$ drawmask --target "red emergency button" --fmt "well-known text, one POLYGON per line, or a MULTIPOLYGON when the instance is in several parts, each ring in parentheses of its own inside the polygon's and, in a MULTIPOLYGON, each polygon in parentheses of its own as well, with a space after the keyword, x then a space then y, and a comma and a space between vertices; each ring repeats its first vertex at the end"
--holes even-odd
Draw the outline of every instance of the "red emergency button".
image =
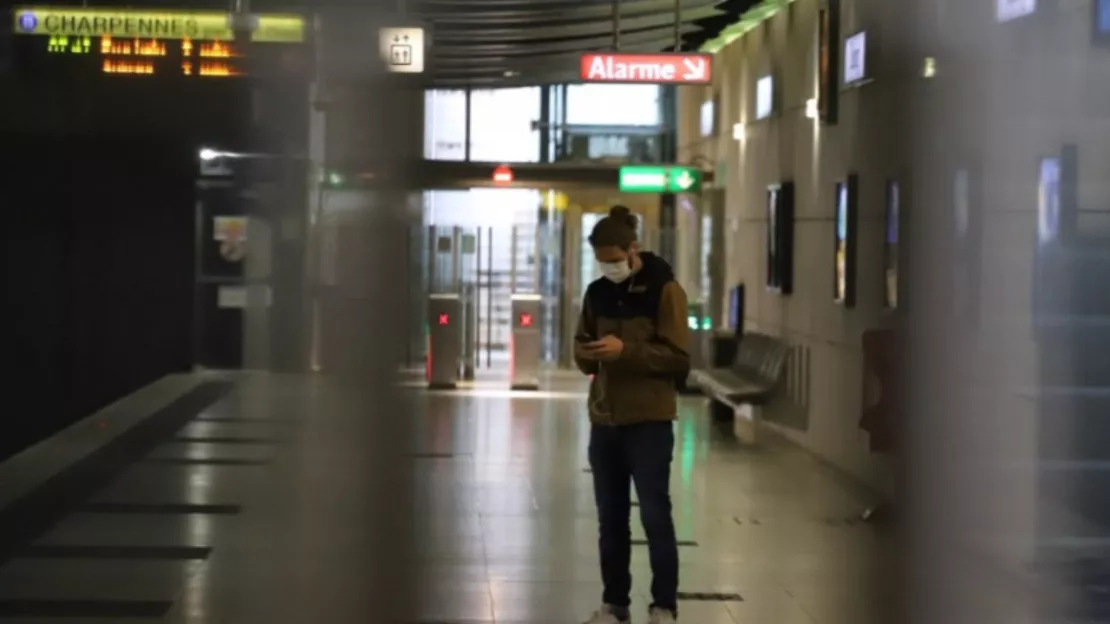
POLYGON ((449 315, 445 313, 438 315, 438 324, 441 326, 445 326, 449 325, 449 315))
POLYGON ((520 314, 520 323, 519 323, 521 327, 531 327, 533 324, 533 318, 532 314, 526 313, 520 314))

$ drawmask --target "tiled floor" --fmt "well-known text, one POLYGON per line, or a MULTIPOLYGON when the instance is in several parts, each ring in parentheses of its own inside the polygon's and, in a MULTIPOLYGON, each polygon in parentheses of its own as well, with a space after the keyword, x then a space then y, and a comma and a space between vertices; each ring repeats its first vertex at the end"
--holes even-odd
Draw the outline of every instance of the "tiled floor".
MULTIPOLYGON (((557 378, 552 393, 410 393, 404 404, 386 409, 372 401, 352 400, 317 380, 262 378, 243 383, 233 396, 211 408, 92 498, 93 505, 61 521, 39 543, 72 547, 65 558, 21 557, 0 567, 0 600, 31 600, 24 617, 0 617, 0 622, 187 622, 248 623, 371 622, 568 624, 582 620, 599 602, 595 512, 585 454, 586 435, 581 381, 557 378), (211 547, 206 559, 186 558, 193 551, 158 547, 211 547)), ((678 423, 672 487, 679 538, 692 543, 680 548, 682 592, 738 594, 741 600, 682 602, 681 620, 694 623, 867 624, 883 577, 884 539, 868 526, 848 521, 868 502, 806 453, 772 441, 751 449, 709 422, 699 399, 683 399, 678 423)), ((646 607, 650 578, 646 546, 634 547, 637 615, 646 607)), ((638 520, 633 518, 633 538, 643 538, 638 520)))

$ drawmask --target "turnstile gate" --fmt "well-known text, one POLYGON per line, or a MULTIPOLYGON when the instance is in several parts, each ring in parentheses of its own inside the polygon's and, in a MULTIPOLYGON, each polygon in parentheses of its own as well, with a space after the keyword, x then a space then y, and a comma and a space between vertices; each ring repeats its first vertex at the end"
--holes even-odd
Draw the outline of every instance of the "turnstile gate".
POLYGON ((542 356, 542 339, 540 323, 542 296, 537 294, 512 294, 511 299, 512 328, 510 348, 510 380, 512 389, 529 389, 534 390, 539 388, 539 373, 542 356))
POLYGON ((463 353, 463 340, 464 320, 462 300, 458 294, 433 294, 428 297, 427 307, 428 313, 428 342, 426 356, 426 375, 429 388, 456 388, 460 377, 460 366, 463 353))

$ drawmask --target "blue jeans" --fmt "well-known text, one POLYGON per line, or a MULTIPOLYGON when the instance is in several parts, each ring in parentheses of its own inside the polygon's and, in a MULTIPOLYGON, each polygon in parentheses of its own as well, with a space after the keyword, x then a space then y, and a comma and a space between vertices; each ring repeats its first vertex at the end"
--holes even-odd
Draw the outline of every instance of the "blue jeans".
POLYGON ((599 518, 599 545, 601 569, 604 588, 603 603, 618 607, 629 607, 632 582, 630 570, 631 550, 630 515, 631 511, 630 484, 634 484, 639 498, 641 520, 647 537, 653 578, 651 589, 654 608, 667 609, 677 614, 678 556, 669 487, 674 444, 673 424, 669 422, 653 422, 616 427, 592 425, 589 446, 589 457, 599 518))

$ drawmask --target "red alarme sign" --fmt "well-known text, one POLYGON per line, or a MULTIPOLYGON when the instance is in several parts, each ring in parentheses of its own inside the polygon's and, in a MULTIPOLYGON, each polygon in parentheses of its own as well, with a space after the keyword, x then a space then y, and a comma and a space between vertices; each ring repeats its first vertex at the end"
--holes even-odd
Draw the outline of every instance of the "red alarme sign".
POLYGON ((449 315, 445 313, 438 315, 438 325, 445 326, 449 325, 449 315))
POLYGON ((585 82, 634 83, 657 84, 707 84, 712 82, 712 56, 708 54, 645 54, 623 53, 584 53, 580 60, 580 79, 585 82))
POLYGON ((520 326, 525 328, 533 326, 533 315, 526 313, 520 315, 520 326))

